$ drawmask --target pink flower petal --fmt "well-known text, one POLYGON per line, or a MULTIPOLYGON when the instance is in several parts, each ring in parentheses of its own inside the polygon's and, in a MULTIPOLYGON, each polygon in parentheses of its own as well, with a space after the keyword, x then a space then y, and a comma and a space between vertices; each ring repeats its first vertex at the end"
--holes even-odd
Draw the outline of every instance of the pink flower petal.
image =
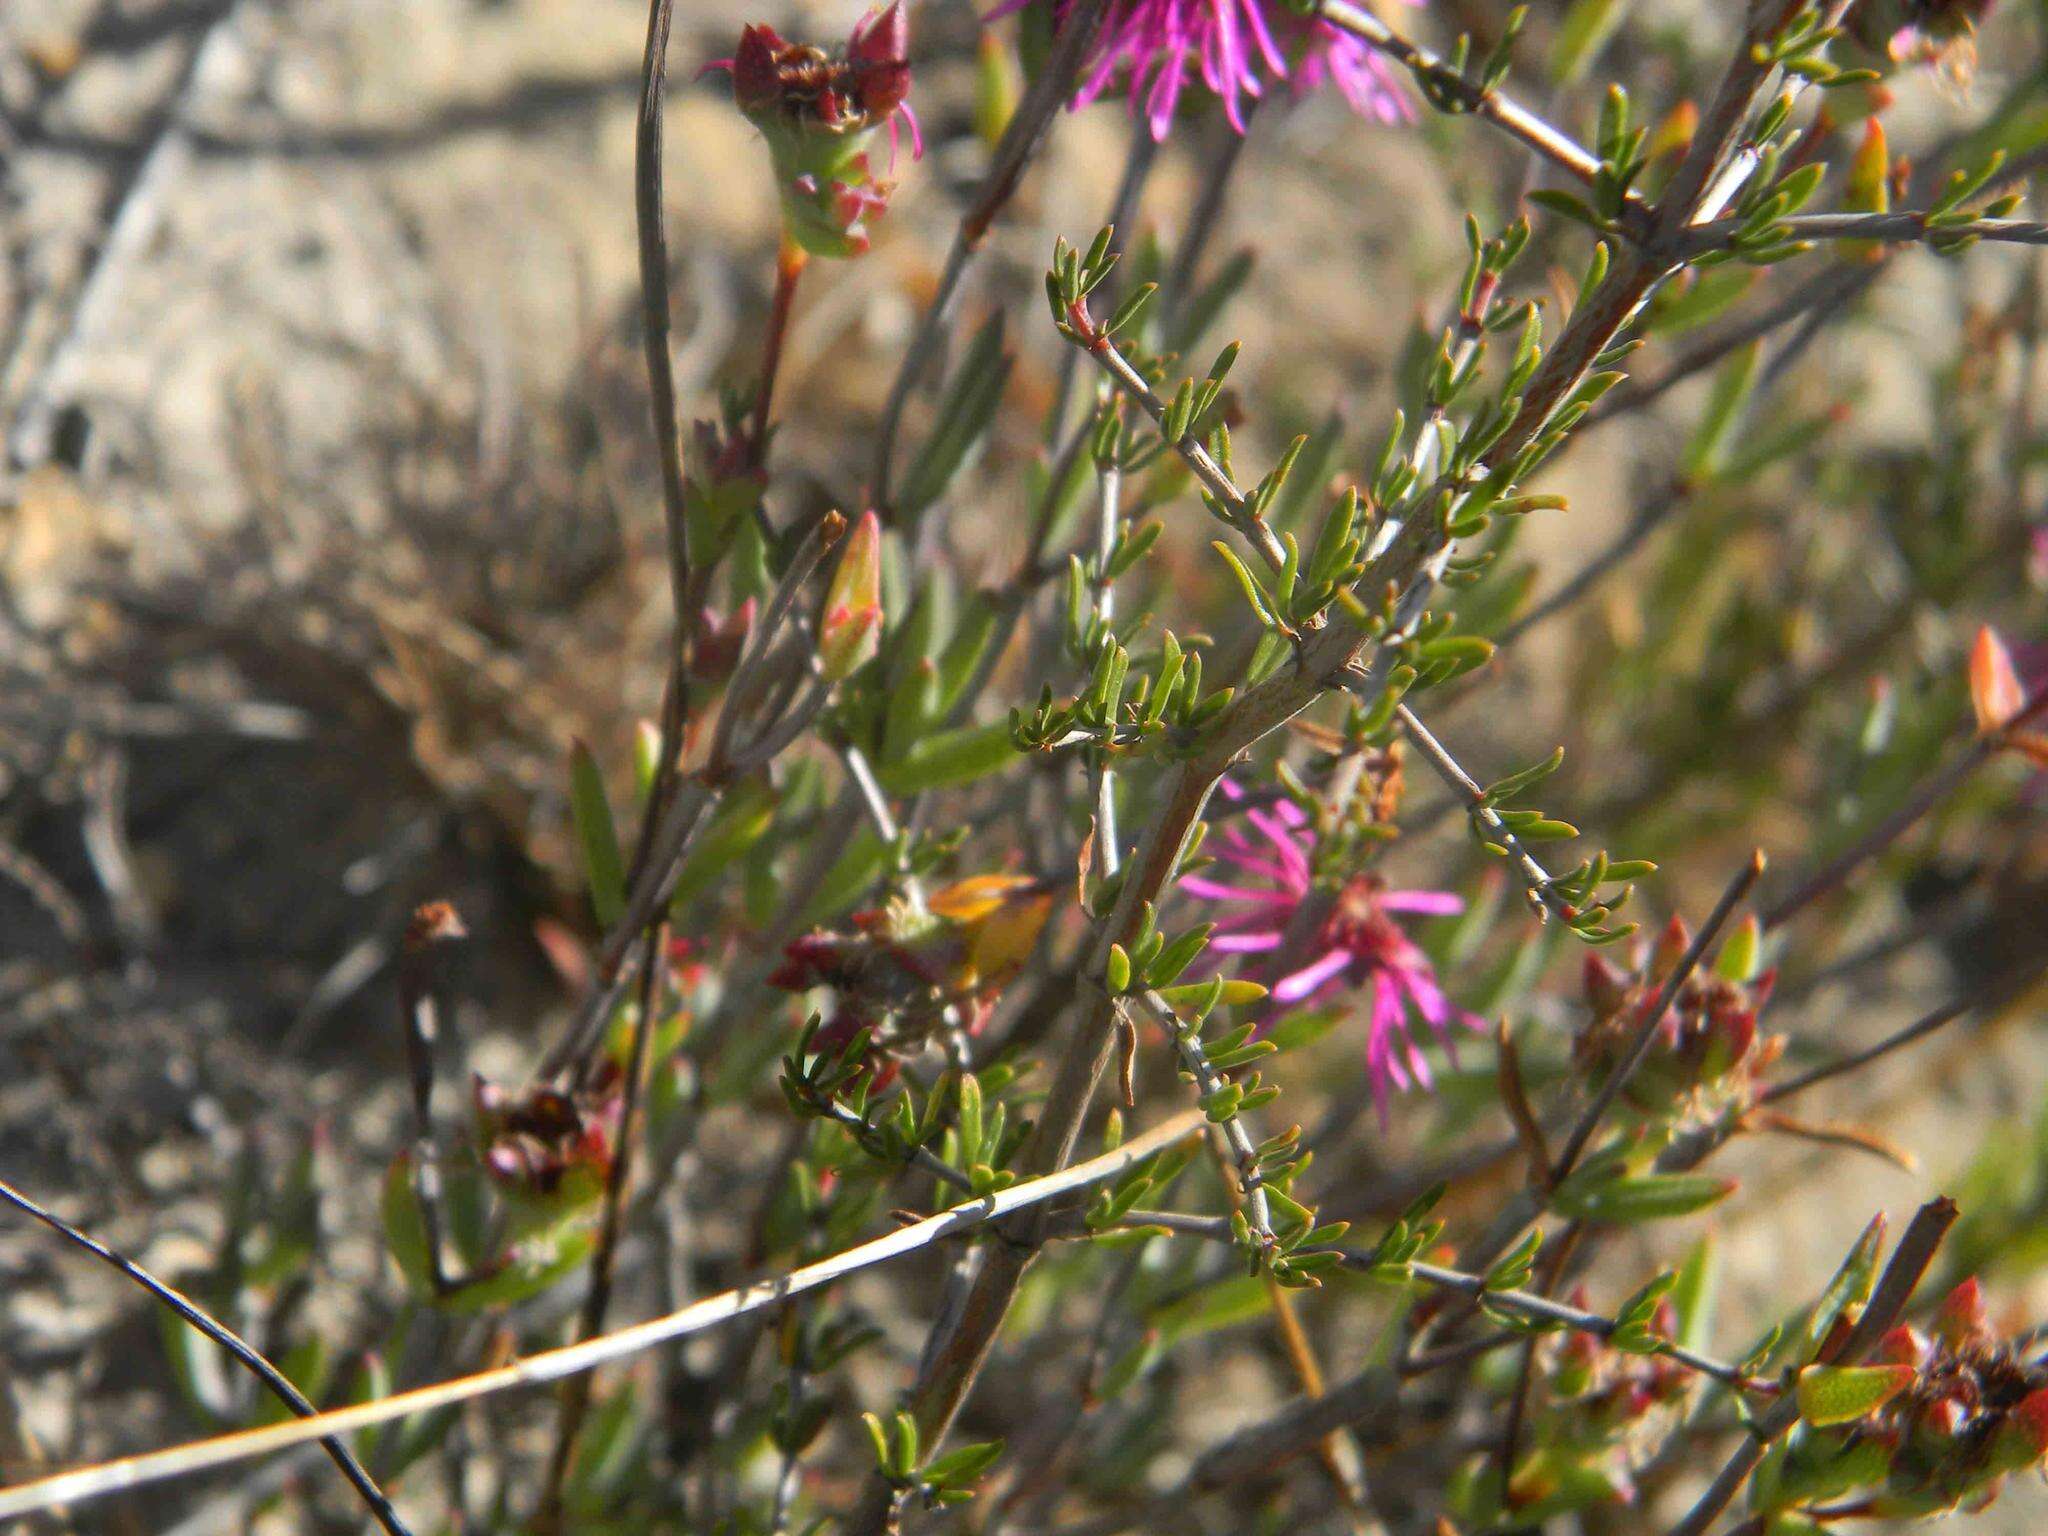
POLYGON ((1277 931, 1216 935, 1211 938, 1207 947, 1210 951, 1224 953, 1260 953, 1273 951, 1281 946, 1283 935, 1277 931))
POLYGON ((1296 899, 1283 891, 1232 886, 1210 880, 1198 875, 1184 877, 1178 884, 1180 889, 1195 896, 1213 900, 1234 900, 1276 905, 1292 905, 1296 899))
POLYGON ((1273 880, 1287 890, 1299 892, 1306 890, 1306 879, 1298 879, 1295 873, 1270 860, 1239 850, 1226 839, 1213 850, 1218 860, 1251 873, 1263 875, 1273 880))
POLYGON ((1411 1071, 1422 1089, 1426 1091, 1434 1088, 1433 1074, 1425 1056, 1417 1045, 1411 1039, 1407 1045, 1407 1053, 1411 1071))
POLYGON ((1369 986, 1371 1001, 1368 1017, 1368 1034, 1366 1056, 1367 1078, 1380 1128, 1383 1133, 1388 1129, 1390 1088, 1395 1080, 1390 1054, 1393 1031, 1400 1017, 1400 1004, 1389 996, 1389 988, 1373 982, 1369 986))
POLYGON ((1386 972, 1413 1000, 1418 1010, 1439 1036, 1443 1036, 1451 1011, 1448 1001, 1431 975, 1418 968, 1390 968, 1386 972))
POLYGON ((1409 1091, 1413 1085, 1406 1069, 1402 1062, 1398 1051, 1390 1049, 1386 1052, 1382 1067, 1385 1077, 1403 1092, 1409 1091))
POLYGON ((1337 949, 1326 954, 1308 966, 1281 979, 1272 989, 1273 998, 1282 1003, 1298 1002, 1311 995, 1350 964, 1351 957, 1347 950, 1337 949))
POLYGON ((1462 898, 1451 892, 1417 891, 1389 891, 1379 897, 1379 906, 1383 911, 1444 916, 1458 915, 1464 911, 1465 904, 1462 898))
POLYGON ((1305 882, 1309 875, 1309 865, 1300 846, 1285 825, 1262 811, 1251 810, 1246 812, 1246 819, 1266 836, 1290 873, 1290 877, 1305 882))

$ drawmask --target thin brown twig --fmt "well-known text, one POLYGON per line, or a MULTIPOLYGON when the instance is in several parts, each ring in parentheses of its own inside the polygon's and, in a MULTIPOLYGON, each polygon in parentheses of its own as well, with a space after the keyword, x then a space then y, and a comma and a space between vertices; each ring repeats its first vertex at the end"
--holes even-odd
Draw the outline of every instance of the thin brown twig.
POLYGON ((1748 1125, 1756 1130, 1825 1146, 1860 1152, 1876 1157, 1906 1172, 1916 1171, 1919 1165, 1915 1154, 1877 1131, 1859 1126, 1810 1122, 1771 1110, 1756 1110, 1748 1116, 1748 1125))
MULTIPOLYGON (((195 1330, 226 1351, 301 1420, 318 1417, 319 1410, 257 1350, 177 1290, 4 1182, 0 1182, 0 1198, 136 1283, 195 1330)), ((411 1536, 408 1528, 378 1484, 336 1434, 318 1436, 322 1448, 361 1496, 375 1518, 391 1536, 411 1536)))
MULTIPOLYGON (((1894 1326, 1959 1212, 1953 1200, 1943 1195, 1922 1206, 1902 1236, 1858 1320, 1839 1345, 1822 1363, 1854 1365, 1894 1326)), ((1687 1514, 1668 1531, 1668 1536, 1702 1536, 1730 1503, 1771 1444, 1791 1427, 1800 1413, 1797 1398, 1787 1393, 1756 1419, 1731 1457, 1687 1514)))
MULTIPOLYGON (((1582 183, 1591 183, 1600 169, 1600 158, 1497 88, 1488 89, 1467 79, 1427 49, 1398 34, 1371 11, 1343 0, 1321 0, 1315 11, 1321 20, 1362 40, 1408 69, 1434 100, 1438 96, 1456 102, 1460 110, 1493 124, 1582 183)), ((1631 206, 1640 213, 1643 204, 1632 195, 1631 206)))
POLYGON ((1817 1066, 1765 1089, 1756 1100, 1759 1105, 1775 1104, 1834 1078, 1854 1072, 1935 1033, 1967 1014, 1998 1009, 2022 996, 2044 976, 2044 965, 2034 964, 1990 989, 1987 993, 1960 997, 1926 1014, 1905 1027, 1859 1051, 1817 1066))
POLYGON ((1553 877, 1493 807, 1484 790, 1458 762, 1406 703, 1396 706, 1395 715, 1402 728, 1440 778, 1465 801, 1468 815, 1484 829, 1485 836, 1506 850, 1539 922, 1554 914, 1568 925, 1581 914, 1555 889, 1553 877))
POLYGON ((2028 724, 2048 709, 2048 689, 2028 701, 2016 715, 1996 731, 1978 735, 1963 752, 1923 782, 1919 789, 1888 817, 1796 887, 1761 917, 1766 931, 1782 926, 1809 906, 1838 889, 1852 872, 1893 844, 2007 745, 2007 733, 2028 724))
POLYGON ((11 1518, 190 1475, 519 1387, 548 1383, 787 1303, 789 1299, 914 1252, 921 1251, 1069 1194, 1117 1178, 1144 1159, 1200 1131, 1204 1117, 1190 1109, 1127 1141, 1116 1150, 970 1201, 814 1263, 707 1298, 660 1317, 459 1378, 316 1415, 310 1419, 227 1434, 81 1468, 0 1489, 0 1518, 11 1518))
MULTIPOLYGON (((2029 245, 2048 245, 2048 223, 2008 218, 1979 218, 1951 223, 1929 222, 1934 216, 1922 209, 1882 213, 1823 213, 1792 215, 1772 225, 1774 234, 1788 240, 1871 240, 1899 243, 1922 241, 1972 240, 2029 245)), ((1681 250, 1688 256, 1728 248, 1740 233, 1747 220, 1729 217, 1696 226, 1687 232, 1681 250)))
MULTIPOLYGON (((1035 1172, 1061 1167, 1069 1159, 1114 1046, 1114 1000, 1092 987, 1111 944, 1132 939, 1140 907, 1164 890, 1218 779, 1240 752, 1308 707, 1348 674, 1363 672, 1369 680, 1352 691, 1373 695, 1386 641, 1405 632, 1419 615, 1449 549, 1437 519, 1407 516, 1360 580, 1360 590, 1392 593, 1396 620, 1392 637, 1340 613, 1304 639, 1294 665, 1241 694, 1206 731, 1199 750, 1184 759, 1130 863, 1114 909, 1096 928, 1077 973, 1074 1030, 1023 1154, 1024 1167, 1035 1172)), ((1487 451, 1479 467, 1488 475, 1506 472, 1552 423, 1553 415, 1630 321, 1668 268, 1633 249, 1620 255, 1606 280, 1581 304, 1522 392, 1522 409, 1487 451)), ((1656 219, 1661 237, 1718 212, 1755 166, 1746 150, 1730 160, 1748 113, 1772 73, 1756 45, 1786 8, 1777 5, 1746 27, 1703 131, 1678 169, 1656 219)), ((957 1328, 919 1381, 909 1405, 924 1445, 941 1443, 992 1350, 1043 1225, 1027 1220, 1008 1244, 992 1247, 957 1328)), ((880 1536, 895 1505, 888 1480, 873 1476, 844 1525, 850 1536, 880 1536)), ((1414 507, 1431 507, 1445 482, 1411 499, 1414 507)))
POLYGON ((761 374, 753 402, 747 438, 747 455, 753 469, 765 468, 774 387, 779 373, 781 358, 798 282, 807 264, 807 253, 785 233, 778 245, 775 286, 763 347, 761 374))
POLYGON ((1548 1188, 1552 1159, 1545 1134, 1526 1093, 1518 1048, 1514 1045, 1511 1021, 1503 1014, 1496 1029, 1499 1090, 1503 1105, 1527 1159, 1529 1180, 1541 1188, 1548 1188))
MULTIPOLYGON (((639 971, 637 1007, 630 1043, 615 1152, 607 1174, 599 1231, 589 1267, 588 1291, 578 1321, 577 1339, 593 1338, 603 1332, 611 1299, 634 1150, 638 1140, 640 1100, 649 1065, 666 924, 658 921, 649 927, 639 971)), ((536 1515, 537 1529, 544 1534, 561 1529, 564 1489, 590 1403, 594 1372, 572 1376, 564 1385, 555 1438, 536 1515)))
MULTIPOLYGON (((673 360, 670 348, 671 314, 663 155, 664 88, 674 0, 650 0, 635 138, 635 210, 643 331, 643 356, 650 389, 650 410, 660 466, 668 574, 674 627, 659 719, 655 771, 625 879, 630 892, 645 886, 677 793, 682 743, 689 716, 688 680, 683 664, 686 627, 695 605, 695 581, 688 543, 687 495, 673 360)), ((612 1005, 619 962, 652 913, 644 913, 611 937, 615 948, 599 968, 598 983, 567 1037, 543 1060, 543 1076, 588 1065, 599 1045, 595 1020, 612 1005)))
POLYGON ((440 1161, 433 1108, 442 1015, 443 960, 448 945, 463 939, 465 931, 452 905, 432 901, 415 909, 401 941, 398 972, 400 1009, 414 1119, 411 1185, 422 1223, 430 1281, 437 1294, 446 1296, 463 1288, 468 1279, 450 1274, 446 1261, 440 1161))
POLYGON ((1628 1054, 1604 1082, 1575 1125, 1550 1175, 1553 1187, 1572 1172, 1606 1114, 1650 1052, 1666 1012, 1734 912, 1762 874, 1766 860, 1760 850, 1753 853, 1726 888, 1708 918, 1649 1003, 1628 1054))
POLYGON ((1089 49, 1107 11, 1109 0, 1081 0, 1067 13, 1048 59, 1006 126, 987 171, 959 222, 938 286, 900 363, 876 431, 876 444, 869 476, 870 502, 881 510, 889 504, 891 464, 904 410, 935 357, 967 271, 996 217, 1014 194, 1025 169, 1054 118, 1070 98, 1089 49))
MULTIPOLYGON (((1190 432, 1168 443, 1221 507, 1224 520, 1236 530, 1271 569, 1278 570, 1286 563, 1286 553, 1271 528, 1206 447, 1190 432)), ((1139 405, 1164 436, 1168 404, 1106 336, 1085 337, 1077 331, 1074 343, 1090 354, 1119 390, 1139 405)))
MULTIPOLYGON (((635 204, 644 335, 643 350, 650 387, 652 418, 659 454, 672 595, 677 625, 687 622, 687 595, 691 565, 687 539, 686 496, 678 406, 670 347, 671 318, 668 249, 665 229, 663 150, 664 89, 673 0, 650 0, 635 143, 635 204)), ((679 743, 671 738, 663 743, 672 754, 679 743)))

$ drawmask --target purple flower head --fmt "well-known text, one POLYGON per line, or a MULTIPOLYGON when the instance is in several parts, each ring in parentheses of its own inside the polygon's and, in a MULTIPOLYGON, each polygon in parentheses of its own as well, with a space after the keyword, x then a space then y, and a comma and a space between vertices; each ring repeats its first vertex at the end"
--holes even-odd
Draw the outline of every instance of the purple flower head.
MULTIPOLYGON (((1155 140, 1164 140, 1184 90, 1197 81, 1221 101, 1226 118, 1240 133, 1245 130, 1245 100, 1259 98, 1272 81, 1287 79, 1297 95, 1333 84, 1357 112, 1384 122, 1408 121, 1413 112, 1389 62, 1361 39, 1321 21, 1298 17, 1275 0, 1111 0, 1071 105, 1081 108, 1116 87, 1127 91, 1133 112, 1143 112, 1155 140)), ((1055 28, 1064 25, 1075 0, 1005 0, 990 14, 990 20, 1036 5, 1051 5, 1055 28)))
MULTIPOLYGON (((1227 883, 1196 874, 1180 881, 1180 888, 1193 896, 1232 904, 1238 910, 1220 920, 1208 947, 1212 953, 1306 957, 1304 962, 1269 982, 1276 1003, 1297 1004, 1341 987, 1365 987, 1370 995, 1366 1064, 1375 1105, 1384 1124, 1391 1088, 1432 1087, 1432 1073, 1411 1029, 1417 1013, 1456 1059, 1452 1023, 1484 1029, 1481 1018, 1451 1003, 1438 983, 1431 962, 1395 921, 1395 915, 1453 915, 1463 910, 1463 899, 1447 891, 1393 891, 1375 875, 1353 875, 1333 892, 1318 884, 1313 858, 1316 838, 1303 811, 1283 800, 1269 809, 1246 808, 1241 815, 1257 838, 1230 823, 1221 824, 1211 844, 1218 862, 1254 883, 1227 883)), ((1225 779, 1219 786, 1227 798, 1243 802, 1245 792, 1225 779)))

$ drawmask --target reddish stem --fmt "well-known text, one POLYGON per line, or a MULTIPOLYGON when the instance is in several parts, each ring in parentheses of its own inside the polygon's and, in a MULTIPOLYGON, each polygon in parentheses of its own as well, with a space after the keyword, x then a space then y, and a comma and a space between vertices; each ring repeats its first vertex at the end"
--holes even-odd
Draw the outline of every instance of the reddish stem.
POLYGON ((807 263, 808 254, 785 234, 778 249, 775 290, 765 337, 761 378, 754 403, 747 441, 748 460, 757 471, 765 465, 769 420, 772 398, 797 283, 807 263))

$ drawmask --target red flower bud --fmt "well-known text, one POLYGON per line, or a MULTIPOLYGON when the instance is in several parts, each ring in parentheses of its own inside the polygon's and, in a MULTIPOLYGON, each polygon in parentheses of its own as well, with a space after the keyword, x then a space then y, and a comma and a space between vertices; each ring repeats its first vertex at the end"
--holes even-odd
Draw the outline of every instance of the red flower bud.
POLYGON ((1605 1018, 1617 1011, 1626 1000, 1629 990, 1629 981, 1622 972, 1597 951, 1588 951, 1583 960, 1582 983, 1586 999, 1596 1017, 1605 1018))
POLYGON ((573 1095, 541 1086, 513 1095, 478 1076, 473 1081, 482 1164, 494 1177, 530 1197, 546 1199, 567 1192, 580 1199, 596 1195, 610 1169, 620 1106, 615 1086, 573 1095))
POLYGON ((907 96, 911 81, 908 60, 908 26, 901 0, 893 0, 887 9, 856 26, 849 40, 847 55, 853 67, 856 94, 862 110, 873 118, 883 118, 896 110, 907 96))
POLYGON ((1657 939, 1651 960, 1651 974, 1660 978, 1674 970, 1691 943, 1690 930, 1681 917, 1674 914, 1657 939))
POLYGON ((1707 1048, 1703 1062, 1704 1073, 1710 1079, 1719 1077, 1742 1062, 1748 1055, 1756 1040, 1757 1026, 1755 1014, 1747 1008, 1717 998, 1709 1007, 1707 1048))
POLYGON ((882 619, 880 584, 880 529, 876 513, 869 509, 854 526, 828 587, 819 626, 818 654, 821 674, 829 682, 840 682, 876 653, 882 619))
POLYGON ((2048 1454, 2048 1387, 2035 1389, 2005 1414, 1992 1444, 1989 1465, 1992 1470, 2000 1472, 2015 1470, 2038 1461, 2048 1454))
POLYGON ((816 986, 830 984, 844 976, 845 960, 840 945, 828 934, 818 932, 797 937, 785 946, 783 963, 767 977, 768 984, 779 989, 794 992, 806 991, 816 986))
POLYGON ((692 674, 702 680, 717 682, 730 676, 738 662, 756 612, 756 600, 749 597, 730 615, 722 618, 709 605, 701 609, 694 627, 691 666, 692 674))
POLYGON ((1942 1302, 1935 1316, 1933 1327, 1936 1334, 1951 1347, 1958 1347, 1985 1336, 1988 1330, 1982 1292, 1977 1278, 1973 1275, 1959 1283, 1942 1302))
POLYGON ((1750 999, 1752 1010, 1760 1015, 1774 992, 1780 969, 1774 965, 1761 972, 1750 985, 1750 999))
POLYGON ((1967 1421, 1967 1411, 1964 1405, 1953 1398, 1943 1398, 1928 1406, 1921 1420, 1921 1426, 1945 1439, 1952 1438, 1962 1430, 1967 1421))
POLYGON ((1927 1344, 1910 1325, 1901 1324, 1883 1336, 1873 1352, 1873 1360, 1884 1363, 1918 1366, 1925 1357, 1927 1344))
POLYGON ((2011 1412, 2009 1420, 2020 1428, 2031 1446, 2036 1459, 2048 1454, 2048 1388, 2038 1388, 2030 1393, 2011 1412))
POLYGON ((772 28, 764 24, 745 26, 731 68, 735 101, 742 111, 751 115, 770 109, 780 101, 782 92, 778 56, 789 46, 772 28))

